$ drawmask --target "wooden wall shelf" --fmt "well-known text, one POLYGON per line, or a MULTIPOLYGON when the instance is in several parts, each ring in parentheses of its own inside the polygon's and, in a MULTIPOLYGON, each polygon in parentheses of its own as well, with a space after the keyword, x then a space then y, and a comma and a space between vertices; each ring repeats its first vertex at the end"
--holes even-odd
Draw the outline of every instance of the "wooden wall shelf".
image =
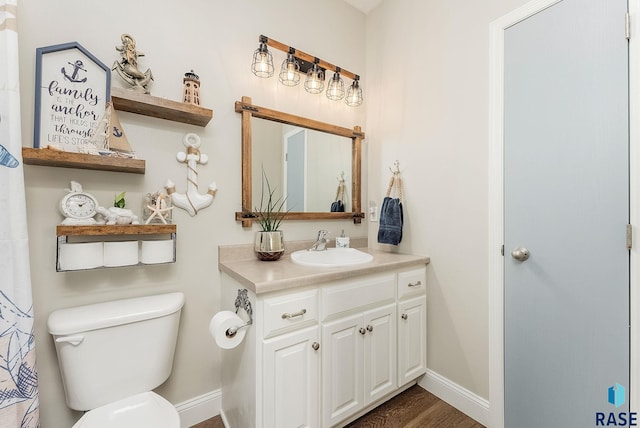
POLYGON ((141 94, 130 90, 114 87, 111 88, 111 99, 115 109, 167 120, 205 127, 213 117, 213 111, 203 107, 181 102, 174 101, 145 94, 141 94))
MULTIPOLYGON (((115 109, 162 119, 201 126, 205 127, 213 117, 213 111, 199 106, 178 102, 143 94, 120 88, 112 88, 111 97, 115 109)), ((84 169, 145 174, 145 161, 141 159, 134 159, 120 158, 35 148, 23 147, 22 152, 24 164, 35 165, 84 169)))
POLYGON ((56 226, 56 236, 102 236, 125 235, 139 235, 162 234, 175 234, 177 228, 175 224, 154 224, 152 225, 78 225, 74 226, 68 225, 60 225, 56 226))
POLYGON ((55 150, 23 147, 22 152, 23 160, 25 164, 33 165, 85 169, 144 174, 145 172, 145 160, 139 159, 132 159, 103 156, 80 153, 64 152, 55 150))
POLYGON ((57 239, 56 260, 56 271, 60 272, 106 268, 175 263, 176 259, 176 224, 155 224, 151 225, 57 225, 56 230, 57 239))

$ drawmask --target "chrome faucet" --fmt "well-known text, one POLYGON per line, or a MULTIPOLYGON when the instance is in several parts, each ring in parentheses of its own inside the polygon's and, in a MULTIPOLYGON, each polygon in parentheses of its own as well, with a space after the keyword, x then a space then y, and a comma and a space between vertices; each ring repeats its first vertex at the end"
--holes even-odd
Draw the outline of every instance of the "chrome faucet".
POLYGON ((329 241, 327 237, 330 233, 326 230, 319 230, 318 233, 317 238, 313 245, 307 250, 312 251, 324 251, 326 250, 326 246, 329 241))

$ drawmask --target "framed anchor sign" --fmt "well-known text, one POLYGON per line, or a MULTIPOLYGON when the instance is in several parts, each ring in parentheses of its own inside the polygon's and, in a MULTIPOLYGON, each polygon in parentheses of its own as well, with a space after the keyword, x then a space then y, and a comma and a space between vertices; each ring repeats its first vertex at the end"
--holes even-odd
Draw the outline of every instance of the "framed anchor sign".
POLYGON ((94 130, 105 113, 106 104, 110 98, 111 70, 77 42, 36 48, 36 62, 34 148, 48 147, 69 152, 84 152, 94 130))

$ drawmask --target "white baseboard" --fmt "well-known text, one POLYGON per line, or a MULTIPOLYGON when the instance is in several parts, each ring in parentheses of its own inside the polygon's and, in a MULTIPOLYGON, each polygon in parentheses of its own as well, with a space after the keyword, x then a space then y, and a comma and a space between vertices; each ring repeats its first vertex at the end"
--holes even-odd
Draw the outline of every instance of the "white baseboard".
MULTIPOLYGON (((431 370, 428 371, 418 384, 423 388, 485 426, 488 424, 489 401, 477 395, 431 370)), ((181 428, 189 428, 198 423, 221 414, 221 390, 218 389, 175 405, 180 415, 181 423, 181 428)))
POLYGON ((431 370, 427 370, 427 372, 418 384, 426 390, 480 423, 487 426, 489 418, 489 401, 477 395, 431 370))
POLYGON ((175 406, 180 416, 181 424, 181 428, 188 428, 196 424, 220 414, 221 402, 221 390, 219 389, 202 395, 180 403, 175 406))

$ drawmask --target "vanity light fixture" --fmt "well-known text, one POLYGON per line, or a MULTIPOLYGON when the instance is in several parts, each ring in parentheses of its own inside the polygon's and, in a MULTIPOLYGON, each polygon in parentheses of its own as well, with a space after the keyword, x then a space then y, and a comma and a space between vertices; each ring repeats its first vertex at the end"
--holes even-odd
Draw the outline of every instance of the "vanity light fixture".
POLYGON ((362 104, 363 100, 362 90, 359 86, 359 77, 357 74, 355 79, 349 88, 348 87, 347 94, 345 100, 346 104, 350 106, 358 106, 362 104))
POLYGON ((314 62, 312 67, 308 70, 306 79, 304 85, 306 91, 313 94, 321 93, 324 88, 324 70, 318 66, 319 60, 318 58, 314 58, 314 62))
POLYGON ((295 48, 289 48, 289 53, 288 51, 287 58, 282 62, 281 70, 279 75, 279 79, 282 84, 286 86, 295 86, 299 84, 300 78, 300 65, 294 56, 295 52, 295 48))
POLYGON ((340 69, 338 66, 331 80, 328 85, 326 93, 327 98, 337 101, 343 99, 345 94, 344 87, 344 82, 340 75, 340 69))
POLYGON ((260 44, 258 49, 254 53, 253 57, 253 61, 251 67, 252 72, 257 76, 263 78, 267 78, 273 76, 274 72, 273 58, 267 47, 267 38, 264 36, 260 36, 260 44))
POLYGON ((353 80, 347 92, 346 104, 350 106, 358 106, 362 104, 363 100, 362 90, 359 83, 360 76, 325 61, 262 35, 259 38, 260 47, 254 52, 251 69, 257 77, 271 77, 274 73, 273 58, 267 47, 271 47, 286 53, 286 57, 282 64, 279 79, 281 83, 287 86, 296 86, 300 80, 300 73, 305 73, 306 77, 304 85, 306 91, 310 93, 315 94, 323 92, 325 87, 324 81, 326 71, 333 71, 334 75, 327 85, 326 96, 332 100, 342 100, 345 96, 344 82, 343 77, 353 80))

